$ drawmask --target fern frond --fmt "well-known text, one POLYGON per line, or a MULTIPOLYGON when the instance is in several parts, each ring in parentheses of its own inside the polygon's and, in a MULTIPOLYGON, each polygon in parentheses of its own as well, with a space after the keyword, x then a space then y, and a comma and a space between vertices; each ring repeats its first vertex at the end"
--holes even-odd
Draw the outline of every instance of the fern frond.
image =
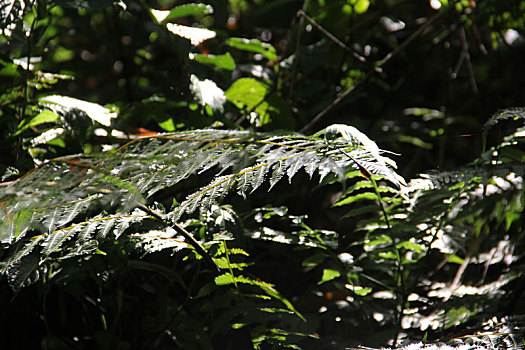
POLYGON ((483 125, 483 129, 484 133, 487 133, 489 129, 490 129, 501 121, 506 120, 513 119, 511 120, 525 119, 525 108, 508 108, 503 110, 499 111, 495 114, 483 125))
POLYGON ((266 176, 269 170, 269 165, 262 163, 250 168, 243 171, 238 181, 238 193, 246 198, 246 194, 254 192, 258 187, 264 183, 266 176))
POLYGON ((243 284, 254 286, 258 287, 265 293, 272 298, 278 300, 284 304, 292 313, 298 315, 301 319, 306 320, 302 314, 297 310, 295 308, 291 302, 283 296, 276 290, 272 284, 265 282, 257 280, 241 275, 235 276, 228 272, 223 274, 216 277, 214 282, 218 285, 243 284))
POLYGON ((235 182, 237 176, 233 175, 225 175, 215 178, 211 184, 205 186, 196 192, 188 196, 187 198, 175 212, 177 213, 174 217, 175 221, 179 219, 182 214, 194 212, 197 208, 201 207, 204 212, 210 207, 217 202, 227 194, 235 182))
POLYGON ((421 174, 419 178, 411 180, 407 188, 408 193, 419 190, 444 189, 461 183, 466 184, 471 183, 470 187, 474 187, 480 184, 485 184, 494 179, 505 179, 511 174, 518 174, 521 176, 525 175, 525 164, 517 163, 507 163, 499 165, 479 165, 466 167, 453 171, 430 171, 425 174, 421 174))
POLYGON ((304 162, 304 169, 311 179, 314 173, 317 169, 319 165, 320 160, 318 156, 317 155, 317 151, 314 150, 306 152, 307 153, 303 154, 304 162))
POLYGON ((26 255, 21 259, 14 263, 11 267, 7 272, 8 282, 13 290, 17 290, 25 286, 30 285, 36 281, 40 278, 40 272, 38 268, 40 264, 40 258, 36 255, 26 255))
POLYGON ((301 153, 297 153, 292 156, 286 159, 285 164, 286 164, 288 168, 286 172, 288 177, 289 183, 291 183, 292 179, 297 172, 307 164, 308 158, 304 155, 301 153))
POLYGON ((18 242, 11 247, 7 253, 7 257, 0 264, 0 273, 5 274, 11 269, 13 265, 17 263, 24 257, 28 255, 37 247, 41 244, 44 239, 44 236, 38 236, 24 242, 18 242))
POLYGON ((32 237, 28 240, 21 241, 14 245, 8 256, 0 265, 0 273, 8 273, 17 275, 30 273, 27 265, 21 261, 26 257, 35 249, 39 248, 40 264, 44 262, 52 253, 59 253, 61 259, 69 258, 90 253, 97 248, 99 242, 107 238, 116 239, 126 231, 132 223, 140 222, 149 216, 137 208, 134 212, 128 215, 116 215, 108 216, 100 215, 90 220, 78 223, 71 226, 58 229, 50 233, 32 237), (65 246, 67 241, 73 241, 67 247, 65 246), (24 272, 19 271, 21 268, 24 272))
POLYGON ((52 233, 58 227, 63 227, 72 222, 80 214, 85 213, 85 210, 92 204, 91 202, 96 199, 93 197, 90 197, 68 202, 62 204, 54 205, 53 208, 49 207, 45 207, 36 211, 37 217, 41 225, 48 233, 52 233), (53 211, 52 215, 48 215, 48 209, 53 211), (45 213, 44 215, 39 215, 40 212, 45 213))
POLYGON ((275 163, 274 163, 272 167, 272 174, 270 180, 270 189, 272 189, 286 173, 286 168, 284 164, 284 161, 280 161, 275 163))
POLYGON ((151 253, 167 249, 171 249, 173 251, 177 251, 187 247, 187 243, 179 239, 175 238, 177 232, 170 228, 165 229, 167 230, 151 230, 145 233, 136 233, 131 235, 130 238, 138 240, 138 246, 146 252, 151 253))
MULTIPOLYGON (((89 222, 97 223, 96 229, 96 234, 99 239, 111 237, 117 239, 134 223, 140 222, 149 216, 140 209, 135 209, 132 213, 125 215, 102 216, 96 217, 89 222)), ((92 225, 90 229, 95 229, 92 225)))
POLYGON ((362 167, 372 174, 379 174, 384 176, 398 187, 402 187, 406 186, 405 180, 393 171, 396 167, 395 162, 389 158, 381 155, 383 153, 376 144, 365 135, 354 127, 346 125, 336 124, 327 128, 325 134, 325 138, 328 142, 336 137, 340 134, 344 140, 345 140, 357 150, 353 155, 348 155, 357 163, 358 167, 362 167), (358 150, 357 146, 361 146, 358 150))
POLYGON ((75 229, 62 229, 45 236, 43 241, 41 244, 42 248, 43 246, 42 255, 47 256, 54 252, 59 250, 63 244, 63 243, 72 238, 73 235, 79 231, 80 227, 76 226, 75 229))
MULTIPOLYGON (((383 175, 393 183, 402 186, 403 182, 393 169, 393 162, 387 159, 372 141, 355 129, 337 126, 337 130, 346 132, 343 137, 327 142, 327 138, 316 136, 258 134, 245 131, 199 130, 151 136, 133 140, 113 153, 68 156, 51 160, 14 182, 0 185, 0 239, 6 252, 2 262, 2 271, 7 271, 37 248, 42 254, 40 264, 49 258, 71 257, 93 251, 100 242, 117 239, 136 223, 141 225, 146 218, 158 219, 168 228, 184 215, 199 211, 204 214, 214 205, 219 204, 230 192, 248 196, 268 181, 271 190, 285 174, 290 181, 302 168, 311 178, 316 171, 321 182, 330 173, 341 179, 352 169, 364 170, 370 173, 383 175), (203 177, 206 182, 166 215, 168 219, 164 222, 162 215, 150 210, 144 203, 153 201, 155 194, 164 189, 183 184, 191 178, 191 188, 203 177), (33 238, 27 237, 30 231, 33 238)), ((182 228, 174 229, 203 255, 204 249, 182 228)), ((140 232, 133 236, 136 241, 143 237, 148 243, 144 245, 154 250, 161 246, 149 236, 140 232)))

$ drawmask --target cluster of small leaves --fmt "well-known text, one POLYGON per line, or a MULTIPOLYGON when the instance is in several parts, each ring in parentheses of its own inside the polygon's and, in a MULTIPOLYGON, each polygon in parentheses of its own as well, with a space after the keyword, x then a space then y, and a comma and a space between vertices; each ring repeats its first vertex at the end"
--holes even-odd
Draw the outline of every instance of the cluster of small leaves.
MULTIPOLYGON (((296 173, 303 168, 311 177, 317 170, 321 175, 321 180, 330 173, 341 175, 357 160, 366 164, 372 156, 363 146, 349 144, 344 141, 328 145, 321 139, 290 135, 280 136, 269 136, 247 132, 214 130, 199 130, 174 134, 161 134, 132 141, 113 153, 72 156, 55 159, 42 165, 17 181, 4 184, 1 199, 3 207, 2 218, 2 241, 6 243, 16 242, 35 232, 50 235, 75 222, 77 217, 104 207, 106 211, 124 212, 149 199, 158 191, 178 184, 193 176, 206 174, 209 170, 219 172, 207 185, 192 193, 168 214, 176 221, 184 214, 191 214, 197 209, 204 213, 214 204, 219 203, 234 187, 241 196, 249 195, 268 180, 271 188, 285 175, 290 182, 296 173), (345 152, 339 153, 337 146, 345 152)), ((114 234, 117 238, 124 230, 118 230, 114 234)), ((53 245, 52 252, 60 247, 53 245)), ((391 171, 383 164, 384 171, 391 171)), ((376 171, 376 166, 369 171, 376 171)))
MULTIPOLYGON (((133 319, 142 322, 132 344, 150 344, 140 337, 147 333, 158 345, 165 339, 181 348, 213 347, 220 335, 247 333, 253 347, 299 347, 297 341, 321 330, 325 342, 345 347, 364 343, 382 345, 407 333, 416 339, 471 322, 482 321, 497 312, 511 289, 517 289, 506 309, 519 304, 523 249, 517 242, 523 241, 523 127, 483 153, 471 166, 427 173, 406 188, 392 161, 354 127, 338 124, 313 137, 288 134, 203 130, 139 138, 119 148, 114 144, 137 136, 127 123, 168 131, 215 126, 293 129, 325 114, 324 124, 347 117, 332 109, 337 103, 360 111, 351 122, 361 126, 381 114, 380 126, 418 169, 426 169, 438 152, 439 166, 455 160, 461 142, 437 143, 448 127, 456 125, 472 100, 442 95, 436 75, 449 79, 440 60, 420 59, 441 45, 459 59, 454 67, 445 67, 474 91, 486 89, 494 106, 509 105, 496 97, 515 88, 495 72, 501 66, 510 73, 520 69, 489 61, 477 62, 473 48, 486 49, 475 25, 487 21, 494 51, 503 40, 511 50, 519 46, 507 42, 505 31, 523 28, 520 11, 508 11, 509 4, 488 0, 474 7, 474 1, 392 2, 387 5, 367 0, 306 1, 295 22, 296 9, 282 11, 290 2, 255 2, 253 14, 247 1, 229 1, 228 18, 211 20, 212 5, 191 3, 160 12, 160 2, 98 0, 72 1, 0 1, 0 55, 1 73, 0 118, 2 145, 1 181, 14 179, 38 163, 38 167, 16 181, 0 183, 0 271, 15 291, 31 285, 76 287, 83 311, 94 305, 105 331, 80 337, 92 347, 130 346, 108 336, 124 333, 121 299, 137 297, 121 289, 119 274, 132 274, 137 287, 150 293, 142 299, 162 308, 133 319), (348 225, 333 231, 333 219, 310 228, 311 219, 272 202, 285 196, 263 196, 266 205, 246 213, 252 197, 292 182, 302 170, 325 188, 344 178, 343 194, 330 202, 348 225), (256 258, 237 246, 249 240, 280 246, 286 259, 297 259, 302 269, 285 278, 314 277, 295 298, 301 310, 272 285, 252 275, 249 268, 273 263, 264 253, 256 258), (218 277, 196 261, 201 253, 173 227, 176 221, 200 240, 219 269, 218 277), (73 93, 116 103, 122 109, 110 108, 60 95, 73 93), (167 253, 180 264, 171 270, 144 260, 167 253), (81 285, 91 277, 105 294, 98 298, 81 285), (366 96, 342 99, 370 79, 366 96), (416 45, 410 52, 405 48, 421 36, 433 45, 416 45), (256 22, 248 37, 236 27, 256 22), (414 90, 422 107, 406 108, 407 98, 414 104, 414 90), (218 206, 240 198, 247 206, 218 206), (155 272, 143 281, 136 280, 139 271, 155 272), (431 98, 423 97, 427 81, 432 81, 431 98), (114 328, 104 319, 114 310, 114 328), (87 36, 104 38, 85 46, 87 36), (418 120, 400 119, 401 110, 418 120), (411 154, 406 145, 427 151, 411 154), (416 57, 407 71, 405 57, 416 57), (143 261, 130 260, 138 251, 143 261), (82 151, 83 155, 56 157, 82 151), (98 154, 103 147, 114 151, 98 154)), ((523 108, 500 111, 484 125, 483 150, 489 142, 487 135, 500 123, 523 120, 523 108)), ((313 201, 304 204, 328 212, 327 205, 313 201)), ((277 262, 287 269, 297 263, 277 262)), ((513 10, 523 7, 522 1, 512 5, 513 10)))
MULTIPOLYGON (((310 177, 319 172, 319 181, 338 178, 358 164, 371 164, 370 172, 394 173, 386 164, 374 162, 378 149, 368 151, 365 145, 341 138, 328 143, 323 137, 308 137, 297 135, 269 135, 238 131, 208 130, 198 130, 186 132, 155 135, 134 140, 113 152, 57 158, 43 164, 18 180, 2 184, 1 204, 2 260, 1 270, 15 290, 37 281, 45 272, 65 259, 92 255, 108 242, 122 239, 135 241, 137 246, 150 253, 166 249, 176 251, 185 248, 184 240, 170 226, 155 222, 150 214, 140 209, 143 203, 151 203, 159 193, 186 187, 186 183, 198 183, 200 179, 206 179, 207 184, 179 201, 168 211, 158 207, 167 220, 177 221, 197 215, 205 215, 231 193, 246 197, 268 182, 266 189, 271 190, 284 176, 290 181, 302 168, 310 177)), ((215 281, 217 285, 249 285, 260 288, 271 297, 283 301, 292 314, 300 314, 272 286, 246 277, 235 275, 233 270, 240 267, 217 257, 216 266, 230 271, 217 277, 215 281)), ((261 342, 271 339, 261 334, 261 342)), ((223 250, 228 254, 235 254, 235 250, 223 250)))
MULTIPOLYGON (((356 221, 356 232, 362 232, 361 238, 353 237, 342 241, 348 245, 338 257, 340 268, 324 270, 323 278, 339 289, 343 289, 350 298, 360 301, 354 305, 349 301, 348 307, 358 309, 364 318, 381 326, 390 325, 394 331, 384 337, 397 343, 402 332, 408 332, 408 339, 419 340, 422 335, 439 338, 439 334, 468 323, 480 325, 502 310, 511 311, 520 301, 506 297, 509 289, 516 288, 520 294, 520 281, 524 275, 521 261, 525 253, 522 243, 524 236, 522 216, 525 206, 523 187, 525 156, 523 126, 494 146, 486 151, 468 167, 452 171, 433 171, 411 181, 404 198, 390 188, 381 185, 381 178, 364 180, 357 171, 346 174, 351 184, 334 206, 348 206, 346 217, 356 221), (351 268, 343 268, 345 261, 352 261, 351 268)), ((509 113, 523 119, 523 113, 514 108, 508 112, 501 112, 490 120, 491 125, 508 118, 509 113)))

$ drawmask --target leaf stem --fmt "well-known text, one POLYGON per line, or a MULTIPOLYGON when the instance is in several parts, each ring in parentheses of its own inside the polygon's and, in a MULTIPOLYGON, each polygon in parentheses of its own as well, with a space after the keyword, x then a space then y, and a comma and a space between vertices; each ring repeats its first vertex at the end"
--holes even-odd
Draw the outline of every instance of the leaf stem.
POLYGON ((166 218, 161 214, 142 203, 137 203, 137 206, 162 223, 166 226, 173 228, 176 232, 183 236, 190 245, 212 266, 217 273, 221 271, 215 263, 209 254, 199 242, 186 230, 182 226, 177 223, 170 220, 166 218))
POLYGON ((391 239, 396 257, 396 271, 394 281, 396 287, 395 291, 397 304, 394 311, 396 319, 396 323, 395 333, 392 346, 396 348, 401 327, 401 322, 404 312, 406 300, 406 292, 401 255, 398 247, 396 238, 393 233, 391 224, 387 213, 377 184, 373 176, 370 176, 370 180, 378 197, 379 206, 383 214, 389 235, 391 239))

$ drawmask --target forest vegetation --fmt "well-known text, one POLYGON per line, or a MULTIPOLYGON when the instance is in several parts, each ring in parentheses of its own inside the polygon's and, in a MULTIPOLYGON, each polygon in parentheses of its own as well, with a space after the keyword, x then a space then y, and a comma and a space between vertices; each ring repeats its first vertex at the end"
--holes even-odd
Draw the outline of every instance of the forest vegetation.
POLYGON ((0 335, 0 349, 346 349, 360 347, 394 347, 416 343, 491 349, 522 349, 525 345, 525 243, 523 178, 525 174, 525 0, 229 0, 189 1, 169 0, 0 0, 0 335))

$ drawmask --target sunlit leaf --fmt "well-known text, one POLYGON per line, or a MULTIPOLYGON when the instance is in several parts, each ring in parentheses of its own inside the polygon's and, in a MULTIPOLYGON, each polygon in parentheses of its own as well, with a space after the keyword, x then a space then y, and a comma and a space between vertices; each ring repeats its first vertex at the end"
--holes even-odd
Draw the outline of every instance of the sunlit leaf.
POLYGON ((57 114, 49 110, 43 110, 38 114, 34 117, 29 120, 30 121, 25 121, 21 122, 13 136, 17 136, 26 130, 32 127, 47 123, 56 123, 59 118, 57 114))
POLYGON ((355 12, 359 14, 363 13, 367 11, 370 4, 370 1, 368 0, 350 0, 350 2, 354 7, 355 12))
POLYGON ((341 200, 335 203, 334 206, 339 206, 348 205, 359 201, 370 200, 376 200, 378 199, 377 194, 370 192, 366 192, 354 195, 344 198, 341 200))
POLYGON ((365 296, 372 292, 372 289, 359 286, 356 285, 356 286, 348 284, 346 284, 345 287, 355 293, 356 295, 361 296, 365 296))
POLYGON ((397 243, 396 246, 397 248, 401 248, 420 253, 425 251, 425 247, 423 245, 415 243, 411 241, 402 241, 404 242, 397 243))
POLYGON ((208 106, 214 111, 223 111, 223 106, 226 101, 227 97, 222 89, 217 86, 216 83, 208 79, 203 80, 199 80, 195 75, 190 75, 190 89, 193 93, 195 97, 199 102, 203 106, 208 106))
POLYGON ((332 280, 339 277, 341 275, 340 271, 331 269, 324 269, 323 272, 321 279, 318 283, 318 284, 322 284, 332 280))
POLYGON ((169 20, 176 19, 181 17, 192 16, 201 16, 208 15, 213 13, 213 7, 210 5, 199 3, 191 3, 177 6, 171 10, 166 10, 162 11, 153 9, 150 10, 155 19, 159 22, 165 22, 169 20))
POLYGON ((190 27, 176 24, 172 23, 168 23, 166 26, 168 30, 172 33, 181 37, 189 40, 193 46, 197 46, 203 42, 212 38, 216 37, 216 32, 204 28, 190 27))
POLYGON ((110 126, 112 119, 116 118, 118 114, 110 109, 97 104, 65 96, 56 95, 47 96, 39 99, 39 102, 46 107, 56 112, 60 112, 62 110, 67 110, 67 111, 75 109, 85 112, 88 117, 97 122, 105 126, 110 126))
POLYGON ((171 132, 176 130, 176 127, 174 122, 172 118, 169 118, 164 121, 158 123, 158 125, 166 131, 171 132))
POLYGON ((230 70, 234 70, 236 66, 235 62, 229 52, 222 55, 216 55, 208 54, 210 55, 196 54, 191 54, 190 59, 200 63, 208 65, 212 65, 218 68, 223 69, 230 70))
POLYGON ((234 103, 240 107, 248 110, 252 110, 254 108, 263 101, 268 91, 268 87, 264 84, 252 78, 242 78, 235 81, 225 93, 226 97, 229 101, 234 103))

